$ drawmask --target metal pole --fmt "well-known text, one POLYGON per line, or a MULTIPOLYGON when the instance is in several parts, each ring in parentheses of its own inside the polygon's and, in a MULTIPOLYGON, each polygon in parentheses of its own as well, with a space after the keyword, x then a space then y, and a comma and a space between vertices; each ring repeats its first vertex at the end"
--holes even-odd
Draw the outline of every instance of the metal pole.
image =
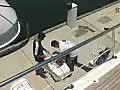
POLYGON ((112 34, 112 41, 113 47, 112 52, 113 50, 113 57, 115 54, 115 31, 113 29, 112 34))
POLYGON ((113 56, 111 57, 115 58, 115 30, 113 30, 112 33, 112 39, 113 49, 112 47, 113 56))

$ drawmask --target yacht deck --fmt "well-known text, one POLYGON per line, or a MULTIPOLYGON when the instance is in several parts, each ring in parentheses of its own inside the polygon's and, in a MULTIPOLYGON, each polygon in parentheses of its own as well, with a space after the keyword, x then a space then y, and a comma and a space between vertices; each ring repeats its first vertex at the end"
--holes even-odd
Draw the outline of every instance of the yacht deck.
MULTIPOLYGON (((79 29, 73 30, 69 27, 66 25, 46 34, 47 38, 46 36, 43 42, 42 42, 45 48, 49 50, 51 53, 57 49, 50 47, 50 42, 53 40, 70 40, 76 43, 77 44, 90 38, 104 31, 104 28, 110 28, 120 23, 120 12, 115 12, 115 10, 119 5, 120 7, 120 3, 117 3, 94 13, 90 15, 77 20, 76 25, 79 29)), ((32 87, 36 90, 60 90, 64 88, 71 83, 74 85, 76 80, 77 82, 79 78, 81 79, 88 75, 87 74, 91 73, 95 70, 100 67, 102 67, 102 65, 92 69, 91 68, 88 64, 89 62, 95 58, 100 50, 105 48, 108 47, 112 48, 113 45, 112 40, 112 34, 111 32, 106 35, 104 35, 101 37, 97 39, 78 49, 79 51, 78 62, 82 64, 82 65, 85 64, 85 66, 81 68, 75 66, 75 70, 71 76, 66 78, 67 79, 57 82, 55 82, 51 76, 47 73, 48 78, 44 79, 39 76, 36 76, 34 71, 20 78, 26 78, 29 82, 32 87), (100 49, 96 47, 98 47, 99 45, 100 49)), ((0 72, 1 74, 0 81, 2 81, 18 73, 35 65, 36 63, 32 54, 32 47, 33 37, 26 45, 17 51, 11 54, 4 57, 0 58, 1 62, 0 63, 0 72)), ((116 65, 108 71, 106 69, 106 73, 100 77, 99 82, 92 83, 92 84, 88 83, 90 84, 83 83, 87 85, 83 87, 80 84, 81 89, 78 90, 115 90, 119 90, 120 82, 120 69, 119 67, 120 59, 118 58, 114 60, 118 61, 116 65)), ((115 29, 115 35, 116 33, 115 40, 115 51, 117 56, 119 57, 120 45, 120 27, 119 27, 115 29)), ((0 90, 9 90, 12 84, 16 82, 17 80, 14 81, 0 88, 0 90)), ((79 89, 75 85, 75 88, 73 88, 73 90, 77 90, 79 89)), ((111 63, 113 59, 109 59, 111 60, 105 63, 105 64, 109 62, 110 63, 111 63)), ((112 55, 112 53, 110 53, 110 58, 112 55)), ((89 79, 88 82, 90 82, 89 79)))

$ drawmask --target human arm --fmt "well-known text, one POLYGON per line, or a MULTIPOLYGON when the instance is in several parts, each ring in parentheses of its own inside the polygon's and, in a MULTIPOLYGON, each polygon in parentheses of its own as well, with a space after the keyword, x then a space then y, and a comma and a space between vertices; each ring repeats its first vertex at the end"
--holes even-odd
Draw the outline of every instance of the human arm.
POLYGON ((44 48, 40 45, 42 44, 38 44, 41 46, 36 46, 38 45, 34 39, 33 46, 33 55, 37 58, 45 58, 47 56, 45 55, 44 55, 42 50, 44 50, 44 48), (38 52, 38 47, 40 51, 39 50, 39 55, 38 52))
POLYGON ((41 59, 43 59, 47 57, 46 55, 36 55, 36 58, 41 59))
POLYGON ((43 47, 43 49, 47 54, 51 55, 51 54, 48 50, 43 47))

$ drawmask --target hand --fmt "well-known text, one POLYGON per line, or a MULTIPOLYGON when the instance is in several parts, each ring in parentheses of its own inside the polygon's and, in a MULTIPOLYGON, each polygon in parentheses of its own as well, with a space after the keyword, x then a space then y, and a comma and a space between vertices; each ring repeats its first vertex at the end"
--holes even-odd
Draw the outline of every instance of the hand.
POLYGON ((46 58, 47 56, 48 55, 43 55, 43 58, 46 58))
POLYGON ((48 56, 44 55, 39 55, 38 58, 46 58, 48 56))

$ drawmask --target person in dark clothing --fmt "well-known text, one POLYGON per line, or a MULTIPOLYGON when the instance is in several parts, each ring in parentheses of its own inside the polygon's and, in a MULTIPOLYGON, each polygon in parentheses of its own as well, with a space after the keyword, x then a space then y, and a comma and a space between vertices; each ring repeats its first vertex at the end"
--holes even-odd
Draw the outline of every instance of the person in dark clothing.
MULTIPOLYGON (((45 57, 47 56, 45 55, 44 55, 43 51, 48 52, 46 53, 50 53, 42 46, 41 41, 46 37, 44 33, 39 33, 38 36, 38 38, 33 41, 33 54, 36 62, 37 61, 39 63, 43 62, 45 57)), ((44 78, 46 77, 45 74, 44 68, 42 67, 37 70, 36 71, 36 75, 39 75, 44 78)))

